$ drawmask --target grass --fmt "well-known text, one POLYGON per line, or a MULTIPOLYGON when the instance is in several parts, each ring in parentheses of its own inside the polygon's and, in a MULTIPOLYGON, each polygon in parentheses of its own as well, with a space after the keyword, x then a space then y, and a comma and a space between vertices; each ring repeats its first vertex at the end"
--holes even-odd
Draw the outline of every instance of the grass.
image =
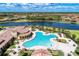
POLYGON ((75 34, 76 35, 76 39, 79 38, 79 31, 77 30, 70 30, 71 35, 72 34, 75 34))
POLYGON ((6 28, 6 26, 0 26, 0 28, 6 28))
POLYGON ((9 54, 11 51, 12 50, 7 50, 4 54, 4 56, 9 56, 9 54))
POLYGON ((21 56, 31 56, 31 55, 33 51, 32 50, 28 50, 26 51, 22 50, 18 52, 18 55, 21 56))
POLYGON ((74 56, 79 56, 79 55, 74 52, 73 53, 74 56))
POLYGON ((48 50, 52 55, 53 56, 64 56, 64 52, 63 52, 60 50, 54 50, 48 49, 48 50))
POLYGON ((0 24, 6 23, 4 22, 0 22, 0 24))
POLYGON ((17 48, 15 47, 17 46, 14 45, 10 46, 10 48, 17 48))

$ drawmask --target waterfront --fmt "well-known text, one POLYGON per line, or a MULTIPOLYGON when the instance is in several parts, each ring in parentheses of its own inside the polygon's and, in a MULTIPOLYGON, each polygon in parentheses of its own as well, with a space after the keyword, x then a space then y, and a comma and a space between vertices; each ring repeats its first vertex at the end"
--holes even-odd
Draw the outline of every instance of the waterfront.
POLYGON ((37 26, 35 25, 40 26, 46 26, 58 28, 66 29, 75 30, 79 30, 79 24, 64 23, 54 22, 3 22, 5 23, 0 23, 0 26, 26 26, 30 25, 37 26))

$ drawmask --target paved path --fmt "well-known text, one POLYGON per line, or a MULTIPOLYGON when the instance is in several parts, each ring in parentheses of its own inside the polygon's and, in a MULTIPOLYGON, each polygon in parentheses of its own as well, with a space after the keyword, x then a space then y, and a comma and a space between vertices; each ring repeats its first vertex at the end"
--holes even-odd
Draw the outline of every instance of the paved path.
POLYGON ((31 57, 32 56, 52 56, 49 52, 48 50, 40 49, 36 50, 32 53, 31 57))
POLYGON ((73 55, 72 52, 74 52, 77 46, 77 45, 73 40, 66 38, 67 42, 68 43, 62 43, 54 41, 53 40, 54 46, 52 48, 55 50, 62 50, 63 51, 65 56, 67 56, 69 54, 73 55), (75 45, 75 46, 72 45, 76 44, 75 45), (69 42, 69 40, 70 40, 70 41, 69 42))

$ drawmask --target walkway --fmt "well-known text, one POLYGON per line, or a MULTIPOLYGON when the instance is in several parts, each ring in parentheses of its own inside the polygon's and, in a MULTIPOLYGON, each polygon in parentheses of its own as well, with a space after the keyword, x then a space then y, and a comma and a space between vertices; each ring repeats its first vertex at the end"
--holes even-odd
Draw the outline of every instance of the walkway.
POLYGON ((48 50, 40 49, 36 50, 32 53, 31 57, 32 56, 52 56, 49 52, 48 50))

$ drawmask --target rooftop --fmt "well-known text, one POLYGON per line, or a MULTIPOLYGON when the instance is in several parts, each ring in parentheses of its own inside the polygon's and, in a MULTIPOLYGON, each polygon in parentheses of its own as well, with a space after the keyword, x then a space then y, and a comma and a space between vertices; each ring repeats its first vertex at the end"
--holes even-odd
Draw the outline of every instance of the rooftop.
POLYGON ((25 26, 19 26, 11 28, 7 28, 4 30, 6 31, 1 34, 0 35, 0 48, 4 46, 9 40, 12 40, 10 39, 14 37, 12 34, 14 31, 16 32, 23 33, 25 33, 29 31, 25 29, 25 26))
POLYGON ((12 39, 13 37, 11 33, 11 31, 7 31, 1 34, 0 35, 0 41, 1 45, 0 43, 0 48, 4 46, 10 39, 11 41, 11 37, 12 39))

